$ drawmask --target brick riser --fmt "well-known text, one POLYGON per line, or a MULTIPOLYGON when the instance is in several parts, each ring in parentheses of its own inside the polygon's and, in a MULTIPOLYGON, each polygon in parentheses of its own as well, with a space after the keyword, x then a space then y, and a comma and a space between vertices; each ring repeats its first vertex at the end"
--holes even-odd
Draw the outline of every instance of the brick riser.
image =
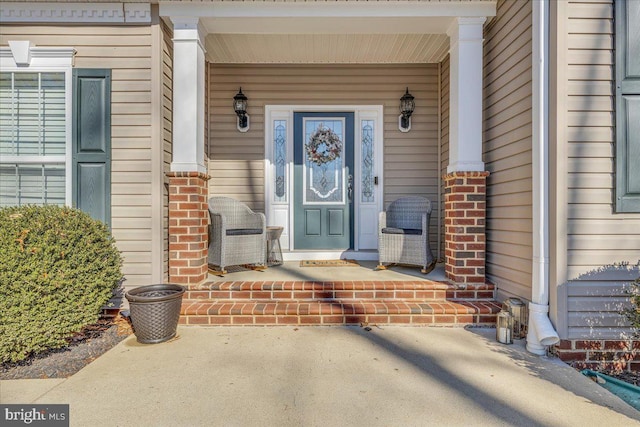
POLYGON ((303 325, 384 324, 463 326, 469 325, 494 326, 496 315, 501 306, 493 300, 493 286, 481 285, 458 289, 446 284, 426 281, 406 282, 355 282, 235 282, 209 283, 199 286, 190 286, 183 300, 180 324, 195 325, 303 325))

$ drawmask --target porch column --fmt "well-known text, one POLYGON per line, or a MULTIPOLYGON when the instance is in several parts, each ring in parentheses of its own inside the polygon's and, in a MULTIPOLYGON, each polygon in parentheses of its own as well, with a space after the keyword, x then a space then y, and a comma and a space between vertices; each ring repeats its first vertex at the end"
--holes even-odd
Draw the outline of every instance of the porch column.
POLYGON ((169 177, 169 280, 174 283, 187 284, 198 284, 207 278, 207 244, 208 236, 207 181, 206 168, 204 159, 205 97, 205 69, 204 34, 197 17, 170 17, 174 25, 173 89, 173 155, 169 177))
POLYGON ((445 270, 447 278, 456 285, 485 284, 485 257, 486 177, 490 174, 484 170, 482 158, 482 112, 483 32, 484 16, 483 17, 457 18, 447 32, 450 38, 450 96, 449 163, 446 174, 443 178, 445 182, 445 270))

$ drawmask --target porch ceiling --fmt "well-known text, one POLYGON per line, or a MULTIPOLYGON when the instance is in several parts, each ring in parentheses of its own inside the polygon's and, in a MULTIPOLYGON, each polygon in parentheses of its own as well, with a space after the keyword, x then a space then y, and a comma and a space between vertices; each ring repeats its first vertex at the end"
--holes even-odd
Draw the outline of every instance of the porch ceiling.
POLYGON ((202 33, 207 35, 205 41, 207 60, 214 63, 419 63, 440 62, 449 50, 449 37, 445 34, 457 17, 494 17, 496 2, 492 0, 436 1, 412 0, 384 1, 225 1, 216 0, 199 2, 160 2, 160 15, 166 17, 199 17, 202 33))
POLYGON ((210 34, 206 40, 207 60, 213 63, 376 63, 421 63, 440 62, 447 54, 449 47, 449 37, 445 34, 210 34))

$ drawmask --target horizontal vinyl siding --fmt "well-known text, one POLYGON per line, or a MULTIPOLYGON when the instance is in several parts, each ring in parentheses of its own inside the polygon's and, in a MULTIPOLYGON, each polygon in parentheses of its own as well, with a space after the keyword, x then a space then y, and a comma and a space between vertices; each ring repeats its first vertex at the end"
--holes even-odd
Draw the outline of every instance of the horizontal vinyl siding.
POLYGON ((112 205, 112 231, 124 259, 123 271, 126 278, 125 284, 126 288, 151 283, 151 133, 151 31, 149 26, 117 26, 3 25, 0 44, 7 45, 8 40, 28 40, 39 47, 73 47, 77 52, 74 59, 74 68, 112 68, 112 185, 111 189, 112 205))
POLYGON ((162 93, 163 115, 162 119, 163 133, 162 143, 163 157, 163 167, 165 175, 163 190, 163 203, 162 207, 163 219, 163 269, 165 282, 169 280, 168 273, 169 254, 168 227, 169 222, 168 195, 169 181, 167 174, 170 170, 170 166, 172 159, 172 145, 173 139, 172 128, 173 112, 172 108, 173 72, 173 53, 172 30, 161 20, 161 27, 163 32, 162 51, 162 93))
POLYGON ((567 92, 566 107, 566 186, 565 191, 567 215, 567 284, 561 285, 560 294, 566 297, 568 338, 578 338, 594 336, 617 337, 624 331, 624 323, 618 312, 625 299, 619 295, 624 285, 640 274, 637 269, 632 273, 616 264, 627 263, 636 264, 640 259, 640 214, 614 214, 615 176, 615 111, 613 101, 615 96, 614 51, 614 13, 613 2, 604 0, 599 2, 573 1, 567 4, 568 20, 563 24, 567 26, 566 83, 567 92))
MULTIPOLYGON (((209 149, 209 194, 225 195, 241 200, 257 211, 264 211, 264 105, 384 105, 384 199, 387 204, 399 197, 409 195, 422 195, 433 201, 434 212, 440 211, 437 205, 440 170, 438 163, 438 85, 439 77, 437 64, 414 65, 330 66, 297 66, 213 65, 209 67, 210 90, 209 105, 210 144, 209 149), (232 106, 232 99, 240 86, 248 98, 248 110, 252 128, 246 133, 237 132, 236 119, 232 106), (407 86, 415 98, 416 106, 412 119, 412 130, 405 134, 398 130, 399 101, 407 86)), ((437 240, 437 218, 434 214, 431 223, 432 243, 437 240)))
MULTIPOLYGON (((441 128, 440 151, 440 176, 446 175, 449 161, 449 117, 450 111, 449 107, 450 91, 449 77, 450 75, 450 57, 448 56, 442 61, 440 71, 441 103, 441 128)), ((445 221, 441 220, 441 237, 440 248, 445 248, 445 221)), ((444 203, 442 203, 440 209, 440 218, 445 218, 444 203)), ((440 200, 444 200, 445 194, 445 189, 443 184, 441 188, 440 200)), ((442 253, 437 256, 445 258, 442 253)))
POLYGON ((500 297, 516 296, 529 300, 531 291, 532 255, 532 81, 531 54, 532 50, 532 10, 530 2, 498 1, 496 18, 485 29, 484 59, 483 134, 483 159, 490 174, 487 183, 487 251, 486 268, 488 279, 497 285, 500 297))

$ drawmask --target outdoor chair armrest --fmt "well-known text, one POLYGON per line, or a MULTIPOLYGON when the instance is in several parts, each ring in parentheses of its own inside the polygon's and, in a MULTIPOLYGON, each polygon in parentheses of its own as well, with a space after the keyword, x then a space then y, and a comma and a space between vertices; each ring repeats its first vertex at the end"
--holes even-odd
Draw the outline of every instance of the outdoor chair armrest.
POLYGON ((381 230, 387 227, 386 214, 386 212, 385 211, 381 211, 379 214, 379 219, 378 226, 379 224, 378 230, 378 234, 379 234, 383 231, 381 230))

